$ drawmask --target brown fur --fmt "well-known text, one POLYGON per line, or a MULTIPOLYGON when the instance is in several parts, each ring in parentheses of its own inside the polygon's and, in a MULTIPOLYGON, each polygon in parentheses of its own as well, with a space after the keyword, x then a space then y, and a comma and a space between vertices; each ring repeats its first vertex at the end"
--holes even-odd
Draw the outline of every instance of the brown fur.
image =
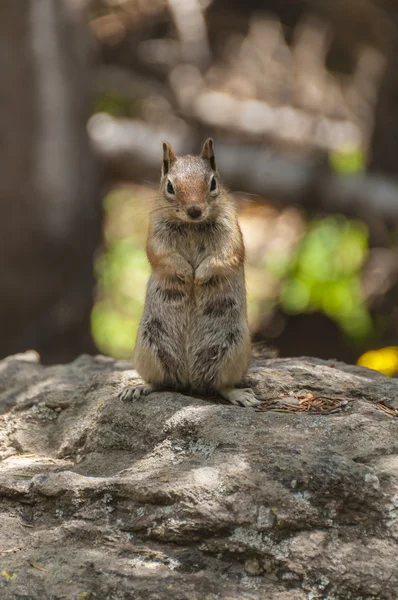
POLYGON ((164 152, 158 204, 151 217, 147 242, 147 254, 152 270, 147 289, 144 312, 140 325, 134 352, 134 366, 148 385, 127 388, 120 394, 123 399, 136 398, 155 389, 170 388, 198 393, 217 392, 234 404, 253 405, 259 404, 252 391, 233 388, 243 379, 251 358, 251 345, 247 321, 244 270, 244 245, 235 210, 220 180, 216 166, 212 139, 204 143, 202 155, 177 157, 169 144, 163 143, 164 152), (211 192, 212 178, 216 180, 216 189, 211 192))

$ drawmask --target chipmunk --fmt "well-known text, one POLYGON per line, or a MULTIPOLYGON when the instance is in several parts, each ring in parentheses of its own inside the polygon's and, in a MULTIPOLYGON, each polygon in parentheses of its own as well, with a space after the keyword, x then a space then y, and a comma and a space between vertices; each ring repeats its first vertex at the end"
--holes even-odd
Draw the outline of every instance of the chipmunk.
POLYGON ((216 165, 213 142, 210 138, 205 142, 200 156, 176 156, 170 144, 164 142, 158 204, 151 214, 146 250, 152 271, 147 287, 145 306, 138 333, 133 358, 135 368, 146 384, 126 387, 118 396, 123 400, 137 399, 156 390, 169 389, 200 394, 217 393, 234 405, 253 406, 260 404, 251 389, 236 388, 247 371, 251 357, 251 343, 247 320, 244 266, 244 245, 235 210, 221 181, 216 165))

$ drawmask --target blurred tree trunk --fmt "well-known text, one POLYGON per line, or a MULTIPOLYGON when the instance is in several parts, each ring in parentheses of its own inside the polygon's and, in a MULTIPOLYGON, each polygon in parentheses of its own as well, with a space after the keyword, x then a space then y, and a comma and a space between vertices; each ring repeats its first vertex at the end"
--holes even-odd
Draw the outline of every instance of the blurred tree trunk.
POLYGON ((371 141, 370 152, 369 170, 375 172, 397 178, 398 174, 398 63, 398 18, 396 18, 396 34, 391 46, 386 70, 381 82, 374 118, 374 127, 371 141))
POLYGON ((93 294, 93 254, 100 241, 101 213, 97 174, 86 132, 88 112, 88 83, 86 62, 88 51, 88 37, 77 1, 57 0, 14 0, 0 4, 0 70, 2 77, 0 97, 0 274, 1 287, 0 306, 0 356, 33 348, 41 354, 43 362, 51 363, 71 360, 81 352, 95 352, 90 332, 90 316, 93 294))
MULTIPOLYGON (((390 9, 391 22, 395 25, 395 34, 392 38, 388 58, 387 67, 381 82, 374 117, 374 126, 370 148, 370 158, 368 167, 369 171, 398 181, 398 48, 398 11, 390 9)), ((381 295, 376 304, 375 308, 379 314, 383 315, 384 329, 381 345, 398 345, 398 282, 397 278, 398 264, 393 277, 389 285, 388 291, 381 295)), ((391 244, 391 236, 387 233, 396 230, 396 221, 386 220, 386 232, 382 242, 376 245, 389 248, 391 244)), ((395 254, 396 262, 398 262, 397 254, 395 254)))

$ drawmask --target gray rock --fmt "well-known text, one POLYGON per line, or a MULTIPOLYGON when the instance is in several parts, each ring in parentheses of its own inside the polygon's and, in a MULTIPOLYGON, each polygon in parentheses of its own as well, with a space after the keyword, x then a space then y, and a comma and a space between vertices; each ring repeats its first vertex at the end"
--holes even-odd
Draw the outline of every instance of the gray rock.
POLYGON ((309 358, 273 359, 254 362, 246 380, 264 401, 263 410, 234 407, 216 399, 200 399, 169 392, 155 394, 131 404, 117 400, 118 391, 136 375, 128 363, 102 357, 83 356, 68 365, 43 367, 32 352, 0 361, 0 598, 6 600, 130 600, 266 600, 396 600, 398 593, 398 419, 393 415, 398 406, 398 381, 363 368, 309 358), (314 402, 306 412, 299 412, 303 399, 327 396, 323 409, 314 402), (391 415, 381 409, 389 406, 391 415))

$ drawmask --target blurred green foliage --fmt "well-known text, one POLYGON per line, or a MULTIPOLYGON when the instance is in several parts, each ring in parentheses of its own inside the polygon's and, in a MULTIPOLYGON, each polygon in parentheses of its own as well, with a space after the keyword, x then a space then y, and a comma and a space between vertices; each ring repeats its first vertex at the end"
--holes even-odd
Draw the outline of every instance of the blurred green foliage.
POLYGON ((98 296, 91 317, 93 336, 100 350, 105 353, 120 358, 127 358, 131 356, 144 303, 146 284, 150 271, 145 252, 145 242, 146 226, 143 227, 142 218, 137 213, 135 200, 130 191, 121 189, 110 192, 105 201, 106 222, 105 227, 105 249, 98 257, 95 264, 95 271, 98 284, 98 296))
POLYGON ((96 94, 94 99, 93 112, 96 113, 106 113, 114 117, 123 118, 129 118, 137 116, 139 113, 142 99, 138 93, 133 97, 121 93, 111 92, 102 92, 96 94))
POLYGON ((349 175, 361 172, 365 170, 365 153, 361 147, 346 145, 337 148, 329 154, 329 162, 333 171, 340 175, 349 175))
POLYGON ((309 222, 307 232, 294 255, 290 257, 282 256, 269 256, 266 261, 266 267, 283 280, 280 298, 281 305, 288 314, 316 311, 323 312, 335 321, 349 337, 359 341, 368 338, 373 332, 373 324, 362 295, 360 278, 362 266, 368 251, 368 236, 366 226, 361 222, 333 216, 323 219, 319 219, 309 222))
POLYGON ((100 349, 108 354, 121 358, 125 357, 132 353, 132 348, 143 306, 145 286, 149 273, 145 253, 131 237, 109 245, 106 252, 99 257, 96 263, 96 272, 97 278, 105 296, 96 303, 92 313, 92 327, 95 339, 100 349))

